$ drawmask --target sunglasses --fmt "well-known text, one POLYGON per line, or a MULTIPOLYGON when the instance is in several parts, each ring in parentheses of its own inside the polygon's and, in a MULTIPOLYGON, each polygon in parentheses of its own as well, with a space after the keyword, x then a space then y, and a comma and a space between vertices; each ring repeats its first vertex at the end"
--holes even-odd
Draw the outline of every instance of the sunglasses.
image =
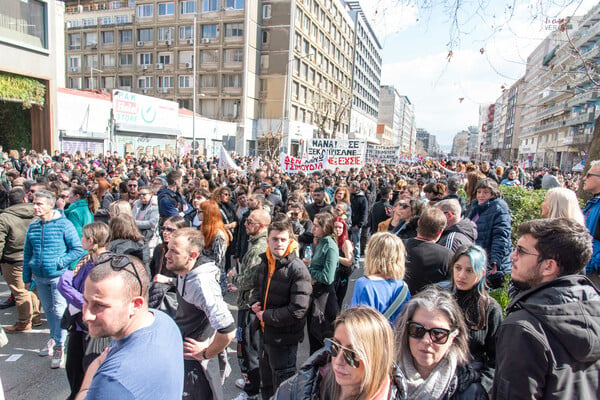
POLYGON ((410 208, 410 205, 405 203, 401 203, 397 205, 403 209, 407 209, 410 208))
POLYGON ((173 233, 174 232, 178 229, 174 228, 168 227, 162 227, 159 229, 163 232, 173 233))
POLYGON ((138 185, 133 184, 129 184, 128 187, 138 187, 138 185))
POLYGON ((110 265, 113 270, 118 271, 123 270, 135 276, 138 282, 140 287, 139 296, 142 296, 142 287, 143 287, 141 279, 133 263, 130 258, 124 255, 118 255, 111 254, 100 257, 97 264, 102 264, 110 261, 110 265), (131 265, 132 266, 133 272, 126 268, 131 265))
POLYGON ((409 336, 415 339, 421 339, 428 333, 433 343, 442 345, 446 344, 452 331, 442 328, 435 328, 427 329, 422 325, 416 322, 410 321, 407 328, 409 336))
POLYGON ((587 174, 586 172, 585 178, 589 178, 590 176, 599 177, 600 177, 600 174, 593 174, 588 172, 587 174))
POLYGON ((345 361, 350 367, 357 368, 360 366, 360 362, 357 358, 356 352, 347 348, 336 342, 332 339, 324 339, 325 348, 333 357, 337 357, 341 350, 343 357, 345 361))

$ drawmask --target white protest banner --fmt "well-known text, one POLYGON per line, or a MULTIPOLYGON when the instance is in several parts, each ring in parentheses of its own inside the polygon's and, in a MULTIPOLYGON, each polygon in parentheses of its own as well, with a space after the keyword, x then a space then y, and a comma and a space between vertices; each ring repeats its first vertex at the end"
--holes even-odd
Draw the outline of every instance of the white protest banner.
POLYGON ((360 168, 363 166, 366 147, 364 141, 356 139, 310 139, 307 150, 307 157, 311 158, 326 152, 328 153, 328 168, 331 169, 339 168, 341 170, 348 170, 351 168, 360 168))
POLYGON ((284 151, 280 155, 280 160, 281 170, 285 173, 292 174, 301 171, 307 173, 320 172, 327 169, 328 163, 328 153, 324 152, 311 159, 307 159, 303 158, 301 159, 288 155, 284 151))
POLYGON ((232 160, 228 153, 221 144, 220 149, 220 154, 219 159, 218 168, 223 170, 232 169, 237 170, 241 170, 239 166, 232 160))
POLYGON ((376 145, 368 144, 366 152, 365 161, 366 163, 370 163, 388 165, 395 165, 399 164, 400 160, 400 156, 401 146, 388 146, 376 145))

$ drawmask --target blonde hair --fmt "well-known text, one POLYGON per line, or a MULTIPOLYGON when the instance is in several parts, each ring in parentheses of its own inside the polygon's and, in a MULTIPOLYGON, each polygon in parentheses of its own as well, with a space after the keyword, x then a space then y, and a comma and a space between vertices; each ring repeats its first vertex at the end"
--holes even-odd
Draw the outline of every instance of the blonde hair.
POLYGON ((557 187, 551 189, 547 192, 544 200, 547 201, 547 204, 549 212, 548 218, 560 218, 562 217, 571 219, 583 225, 585 225, 584 217, 579 205, 575 192, 566 188, 557 187))
POLYGON ((406 251, 402 240, 398 237, 388 232, 378 232, 372 236, 367 245, 365 257, 365 262, 364 273, 366 276, 371 275, 381 275, 387 279, 403 279, 405 272, 405 259, 406 251))
POLYGON ((119 200, 114 202, 109 205, 109 213, 112 219, 112 217, 114 217, 125 214, 131 216, 132 216, 132 210, 131 206, 127 201, 123 200, 119 200))
MULTIPOLYGON (((334 323, 334 332, 340 325, 344 325, 348 334, 348 338, 353 350, 364 365, 365 375, 361 383, 360 392, 356 399, 370 399, 386 382, 391 373, 395 352, 395 344, 394 333, 388 320, 381 314, 372 308, 365 306, 357 306, 345 310, 339 315, 334 323)), ((335 380, 335 375, 331 367, 323 380, 321 395, 321 399, 339 399, 342 390, 335 380)))
POLYGON ((108 246, 110 237, 110 228, 106 223, 102 222, 93 222, 88 224, 83 227, 82 236, 89 239, 93 240, 93 246, 90 252, 96 253, 99 248, 104 248, 108 246))

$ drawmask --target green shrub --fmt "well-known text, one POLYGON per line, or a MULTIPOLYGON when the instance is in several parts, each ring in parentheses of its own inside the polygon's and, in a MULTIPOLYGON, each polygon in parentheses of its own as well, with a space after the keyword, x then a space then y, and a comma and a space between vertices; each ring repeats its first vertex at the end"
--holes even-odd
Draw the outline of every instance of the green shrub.
POLYGON ((508 289, 511 277, 508 275, 504 275, 504 285, 500 288, 489 291, 490 296, 498 302, 502 309, 504 315, 506 315, 506 309, 510 301, 508 293, 508 289))
POLYGON ((512 238, 513 246, 515 246, 518 239, 518 228, 521 223, 529 220, 542 218, 541 212, 541 206, 546 194, 546 190, 529 190, 525 188, 516 186, 499 186, 500 190, 503 194, 504 200, 506 201, 511 212, 512 222, 512 238))

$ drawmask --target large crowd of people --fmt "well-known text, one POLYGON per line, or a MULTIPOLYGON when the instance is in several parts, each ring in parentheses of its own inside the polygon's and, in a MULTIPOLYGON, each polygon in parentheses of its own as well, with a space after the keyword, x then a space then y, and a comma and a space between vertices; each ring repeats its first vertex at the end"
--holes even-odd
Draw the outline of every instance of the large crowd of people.
POLYGON ((593 161, 585 176, 563 172, 556 168, 525 171, 517 161, 503 167, 485 162, 428 161, 420 164, 366 165, 359 169, 283 174, 276 160, 234 156, 236 168, 221 168, 218 159, 153 157, 115 154, 3 152, 0 173, 0 268, 12 294, 0 307, 17 306, 16 323, 4 327, 7 333, 25 333, 42 324, 42 310, 51 333, 38 355, 50 358, 50 368, 65 368, 73 399, 224 399, 223 386, 234 367, 241 371, 238 399, 545 399, 600 398, 600 161, 593 161), (521 223, 518 241, 513 246, 511 211, 500 190, 501 185, 548 190, 540 210, 544 218, 521 223), (592 197, 581 211, 575 189, 581 180, 592 197), (489 292, 505 289, 511 298, 505 311, 489 292), (308 337, 310 358, 298 361, 298 346, 308 337), (226 349, 234 341, 237 360, 230 360, 226 349), (236 297, 237 316, 223 298, 236 297))

